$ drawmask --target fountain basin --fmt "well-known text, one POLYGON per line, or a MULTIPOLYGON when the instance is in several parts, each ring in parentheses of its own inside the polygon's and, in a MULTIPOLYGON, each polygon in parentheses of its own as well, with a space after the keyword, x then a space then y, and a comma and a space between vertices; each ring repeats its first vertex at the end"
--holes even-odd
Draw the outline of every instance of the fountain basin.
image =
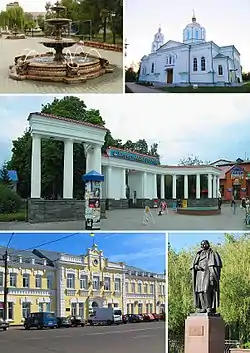
POLYGON ((45 20, 48 25, 51 25, 54 26, 56 25, 63 26, 68 24, 73 21, 71 19, 61 18, 50 18, 52 19, 47 19, 45 20))
POLYGON ((27 56, 23 55, 15 58, 15 64, 9 67, 9 77, 15 80, 29 80, 49 82, 59 82, 71 84, 74 83, 83 83, 90 79, 96 78, 107 73, 112 73, 114 68, 110 66, 108 60, 90 55, 88 55, 86 59, 86 54, 81 53, 74 55, 71 60, 64 54, 64 62, 58 62, 54 61, 54 55, 50 52, 45 54, 27 56))
POLYGON ((23 34, 11 34, 7 35, 5 39, 17 40, 20 39, 26 39, 25 35, 23 34))

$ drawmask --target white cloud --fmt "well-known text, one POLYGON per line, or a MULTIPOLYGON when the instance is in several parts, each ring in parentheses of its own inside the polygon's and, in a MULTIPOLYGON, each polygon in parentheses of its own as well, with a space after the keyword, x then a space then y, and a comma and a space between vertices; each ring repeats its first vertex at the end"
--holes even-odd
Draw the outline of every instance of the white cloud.
MULTIPOLYGON (((248 95, 218 94, 157 94, 145 95, 141 94, 113 95, 95 95, 84 95, 78 96, 91 108, 99 109, 107 127, 115 138, 120 138, 124 141, 129 139, 134 140, 145 138, 149 144, 155 142, 159 143, 159 151, 163 163, 172 164, 178 163, 179 159, 193 153, 204 159, 211 160, 223 157, 231 158, 244 157, 244 153, 248 150, 248 132, 250 128, 250 104, 248 95)), ((6 100, 6 96, 0 99, 0 120, 5 122, 1 124, 0 141, 8 142, 22 135, 24 129, 28 126, 27 117, 30 111, 37 111, 41 110, 41 104, 53 100, 54 96, 34 96, 30 97, 26 95, 22 97, 13 96, 6 100)))

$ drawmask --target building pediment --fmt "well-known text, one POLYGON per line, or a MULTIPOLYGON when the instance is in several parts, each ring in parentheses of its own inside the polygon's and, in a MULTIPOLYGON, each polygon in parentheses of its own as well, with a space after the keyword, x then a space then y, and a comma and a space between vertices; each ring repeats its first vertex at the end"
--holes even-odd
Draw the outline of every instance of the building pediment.
POLYGON ((167 49, 168 49, 181 46, 186 46, 186 44, 179 42, 171 40, 169 40, 169 41, 165 43, 162 47, 159 48, 157 52, 167 49))

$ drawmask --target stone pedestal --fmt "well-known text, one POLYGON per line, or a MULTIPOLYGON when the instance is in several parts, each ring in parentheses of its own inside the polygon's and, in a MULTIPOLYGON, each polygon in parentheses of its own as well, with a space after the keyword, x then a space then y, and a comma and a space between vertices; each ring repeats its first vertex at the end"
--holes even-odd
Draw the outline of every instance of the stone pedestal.
POLYGON ((225 341, 225 326, 223 320, 220 316, 210 316, 206 314, 195 314, 187 317, 185 324, 185 353, 224 353, 225 341))

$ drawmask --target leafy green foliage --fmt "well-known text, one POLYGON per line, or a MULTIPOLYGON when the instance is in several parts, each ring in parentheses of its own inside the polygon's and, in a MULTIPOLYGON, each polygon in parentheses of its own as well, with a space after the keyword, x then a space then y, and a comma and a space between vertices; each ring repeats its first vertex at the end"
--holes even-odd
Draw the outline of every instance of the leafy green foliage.
POLYGON ((14 213, 18 211, 19 211, 20 208, 22 203, 21 198, 13 191, 7 186, 1 183, 0 184, 0 213, 14 213))
MULTIPOLYGON (((219 310, 230 332, 236 332, 237 337, 232 338, 239 338, 242 343, 250 341, 250 288, 249 284, 250 280, 250 259, 249 255, 250 249, 250 236, 247 234, 236 236, 229 234, 225 234, 224 240, 223 244, 215 245, 211 245, 214 249, 218 250, 222 258, 223 264, 221 279, 221 305, 219 310)), ((188 314, 194 311, 191 283, 191 274, 189 269, 194 253, 193 249, 184 250, 178 253, 173 250, 170 245, 168 253, 168 265, 169 295, 168 299, 169 305, 169 327, 170 337, 184 338, 184 323, 188 314)))
POLYGON ((0 182, 5 185, 8 186, 11 184, 11 179, 10 181, 7 165, 7 163, 4 163, 0 171, 0 182))
MULTIPOLYGON (((63 175, 63 167, 64 145, 62 141, 48 140, 42 140, 42 146, 41 150, 42 156, 42 197, 56 199, 62 195, 63 175)), ((73 96, 66 96, 61 99, 55 98, 52 102, 42 106, 42 113, 50 114, 58 116, 70 118, 74 120, 86 122, 104 127, 105 123, 100 114, 100 110, 88 109, 84 102, 77 97, 73 96)), ((13 142, 12 157, 8 164, 8 169, 12 169, 17 171, 19 177, 18 192, 24 198, 29 197, 30 193, 31 167, 31 155, 32 141, 30 131, 26 130, 24 135, 13 142)), ((159 157, 157 151, 159 146, 155 143, 149 149, 147 143, 144 139, 136 142, 128 141, 124 144, 121 139, 114 139, 110 131, 108 130, 105 137, 105 141, 102 150, 105 151, 107 147, 115 147, 123 149, 130 149, 139 153, 159 157)), ((73 193, 75 198, 80 199, 84 198, 83 189, 83 184, 80 176, 86 172, 86 164, 85 153, 83 144, 74 144, 74 189, 73 193)))

